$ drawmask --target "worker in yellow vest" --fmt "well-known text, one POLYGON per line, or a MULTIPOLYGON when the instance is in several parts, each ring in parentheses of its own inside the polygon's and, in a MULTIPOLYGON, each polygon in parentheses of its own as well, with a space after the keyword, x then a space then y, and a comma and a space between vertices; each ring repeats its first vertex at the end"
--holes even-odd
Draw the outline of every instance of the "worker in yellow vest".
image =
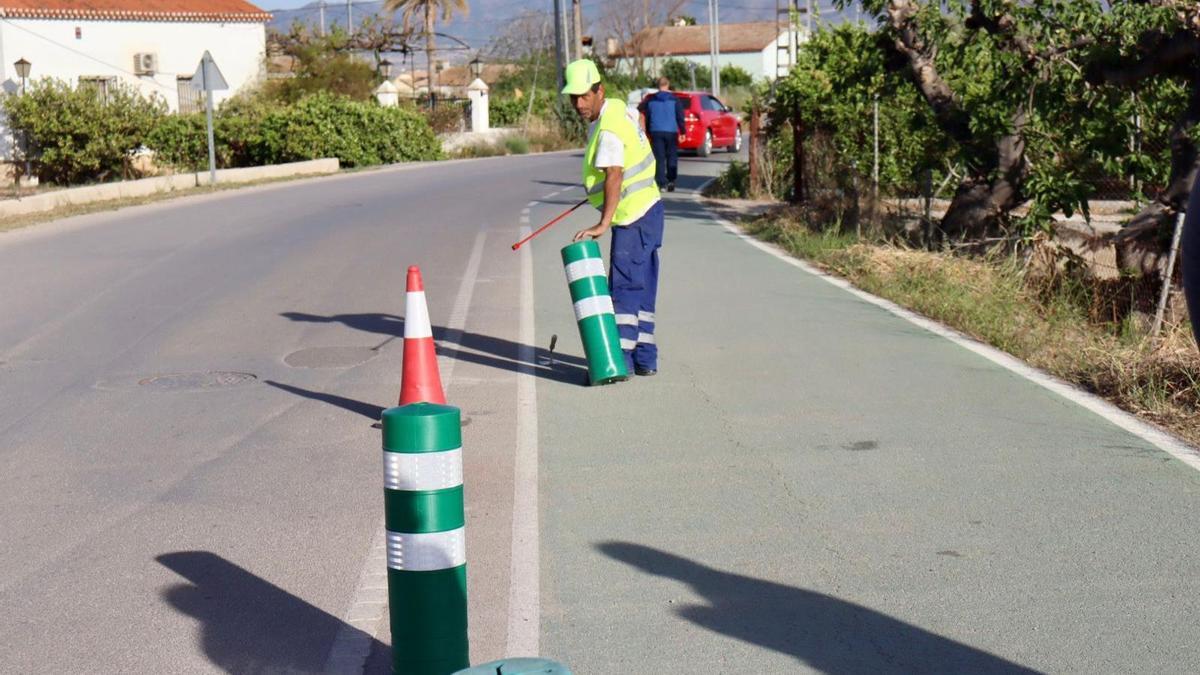
POLYGON ((583 164, 583 181, 590 203, 601 212, 599 224, 575 233, 574 241, 600 237, 612 228, 610 284, 621 346, 628 368, 638 375, 656 375, 658 355, 654 330, 659 267, 659 250, 663 240, 664 211, 655 179, 655 161, 650 144, 637 122, 629 117, 623 101, 605 99, 599 71, 593 62, 585 59, 572 62, 566 67, 563 94, 569 95, 576 111, 590 126, 583 164))

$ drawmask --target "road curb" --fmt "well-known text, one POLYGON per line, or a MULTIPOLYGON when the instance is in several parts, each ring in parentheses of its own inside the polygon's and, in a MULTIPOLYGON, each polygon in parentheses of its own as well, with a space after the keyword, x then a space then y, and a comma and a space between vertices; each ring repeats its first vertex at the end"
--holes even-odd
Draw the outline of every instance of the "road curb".
MULTIPOLYGON (((57 190, 19 199, 0 201, 0 218, 43 213, 57 208, 148 196, 186 190, 211 185, 211 180, 208 172, 195 172, 57 190)), ((338 173, 341 164, 335 157, 315 160, 283 164, 220 170, 216 172, 218 183, 239 183, 270 179, 338 173)))

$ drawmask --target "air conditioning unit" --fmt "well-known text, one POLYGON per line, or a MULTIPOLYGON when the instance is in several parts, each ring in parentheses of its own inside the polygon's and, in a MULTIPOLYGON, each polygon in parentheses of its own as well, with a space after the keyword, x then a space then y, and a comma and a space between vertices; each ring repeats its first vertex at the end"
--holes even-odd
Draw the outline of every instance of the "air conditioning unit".
POLYGON ((153 53, 136 53, 134 56, 134 70, 137 75, 151 75, 157 72, 158 66, 157 55, 153 53))

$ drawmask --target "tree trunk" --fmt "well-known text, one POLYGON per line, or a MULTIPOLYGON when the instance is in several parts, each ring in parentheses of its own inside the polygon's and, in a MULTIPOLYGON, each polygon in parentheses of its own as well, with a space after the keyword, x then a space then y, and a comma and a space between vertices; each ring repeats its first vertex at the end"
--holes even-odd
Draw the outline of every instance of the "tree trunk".
POLYGON ((1200 154, 1189 133, 1200 121, 1200 80, 1194 72, 1195 59, 1200 57, 1200 38, 1185 28, 1172 33, 1147 32, 1141 42, 1139 55, 1116 65, 1090 65, 1087 74, 1089 82, 1134 88, 1142 80, 1161 75, 1187 79, 1190 96, 1188 105, 1177 120, 1170 134, 1171 152, 1171 168, 1167 186, 1155 199, 1144 206, 1113 239, 1119 267, 1145 275, 1158 273, 1167 253, 1175 217, 1185 206, 1200 163, 1200 154))
POLYGON ((995 177, 988 179, 990 165, 968 175, 957 188, 951 203, 941 222, 942 234, 953 241, 978 240, 1001 234, 1007 224, 1008 213, 1025 201, 1021 188, 1027 170, 1023 131, 1028 118, 1026 111, 1021 106, 1011 120, 1012 128, 1009 134, 999 139, 996 146, 995 177))
MULTIPOLYGON (((1011 132, 995 141, 994 158, 981 165, 968 168, 969 173, 960 184, 941 223, 942 234, 952 240, 979 239, 1001 232, 1009 212, 1024 201, 1021 186, 1026 172, 1024 128, 1028 116, 1022 106, 1013 114, 1011 132)), ((957 143, 968 148, 974 146, 983 152, 982 141, 970 130, 969 117, 952 89, 937 70, 934 58, 936 50, 924 41, 919 32, 915 17, 920 7, 912 0, 891 0, 887 7, 888 20, 895 34, 891 47, 907 61, 910 78, 930 107, 940 128, 957 143)))

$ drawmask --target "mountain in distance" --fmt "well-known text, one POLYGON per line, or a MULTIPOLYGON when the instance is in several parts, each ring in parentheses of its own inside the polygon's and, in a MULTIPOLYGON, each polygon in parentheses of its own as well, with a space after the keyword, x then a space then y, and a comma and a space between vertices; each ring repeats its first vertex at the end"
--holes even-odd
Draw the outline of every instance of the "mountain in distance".
MULTIPOLYGON (((447 25, 439 21, 437 31, 454 37, 469 45, 470 50, 449 39, 442 38, 438 40, 441 57, 453 61, 465 61, 474 56, 475 51, 485 48, 500 27, 527 10, 545 8, 547 12, 552 11, 552 0, 533 0, 524 3, 511 0, 468 0, 471 12, 467 17, 457 16, 447 25)), ((775 0, 742 0, 734 6, 721 8, 721 23, 770 20, 775 14, 775 0)), ((274 15, 267 27, 285 33, 297 21, 317 28, 320 18, 320 2, 315 0, 302 7, 290 9, 272 9, 264 7, 274 15)), ((347 26, 347 5, 345 0, 327 0, 325 10, 326 27, 336 24, 343 27, 347 26)), ((368 15, 382 16, 383 1, 355 1, 352 5, 352 18, 356 25, 368 15)), ((692 16, 702 23, 707 21, 706 0, 691 0, 682 13, 692 16)), ((601 40, 605 31, 595 23, 595 16, 585 8, 585 34, 590 33, 601 40)))

